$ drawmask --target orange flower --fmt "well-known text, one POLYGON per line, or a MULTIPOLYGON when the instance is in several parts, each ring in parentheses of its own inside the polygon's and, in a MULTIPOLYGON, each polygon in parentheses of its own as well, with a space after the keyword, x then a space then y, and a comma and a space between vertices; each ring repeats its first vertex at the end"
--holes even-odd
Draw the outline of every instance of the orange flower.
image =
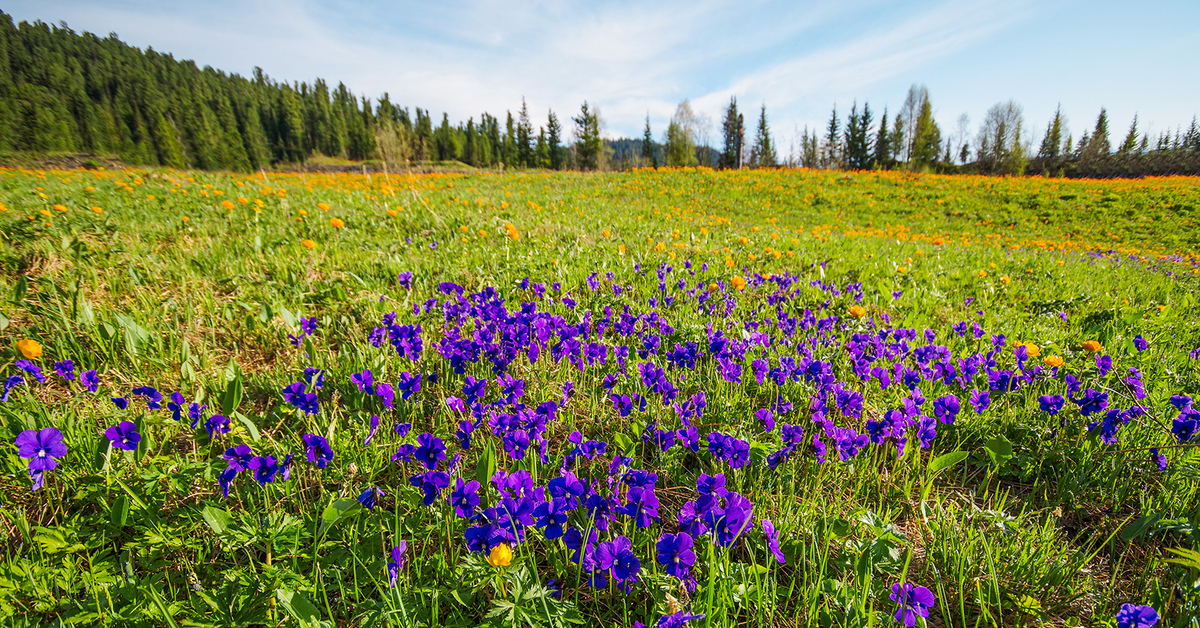
POLYGON ((1044 360, 1045 365, 1048 367, 1061 367, 1065 362, 1061 356, 1055 355, 1050 355, 1052 356, 1047 356, 1044 360))
POLYGON ((849 310, 850 315, 854 316, 860 319, 866 316, 867 312, 866 312, 865 308, 860 305, 853 305, 849 310))
POLYGON ((1102 351, 1103 347, 1098 341, 1094 340, 1089 340, 1082 343, 1082 348, 1090 353, 1097 353, 1102 351))
POLYGON ((25 338, 16 342, 16 347, 26 359, 35 359, 39 358, 43 355, 43 351, 40 345, 37 341, 27 338, 25 338))
POLYGON ((980 278, 986 278, 988 274, 987 271, 981 270, 977 272, 977 276, 980 278))
POLYGON ((710 283, 708 286, 708 290, 711 292, 717 292, 719 289, 719 285, 716 283, 710 283))
POLYGON ((731 279, 731 285, 737 290, 742 290, 746 287, 747 283, 745 279, 741 276, 736 276, 731 279))
POLYGON ((221 204, 224 208, 232 210, 235 206, 234 203, 228 200, 226 200, 221 202, 221 204))
POLYGON ((1022 346, 1026 347, 1028 357, 1039 357, 1041 354, 1041 350, 1039 346, 1035 344, 1027 342, 1018 341, 1013 343, 1015 348, 1017 346, 1022 346))
POLYGON ((304 248, 311 249, 315 249, 316 243, 310 239, 306 239, 301 242, 301 244, 304 248))
POLYGON ((320 201, 317 205, 320 210, 325 211, 329 211, 330 207, 327 203, 321 202, 320 201))
POLYGON ((65 212, 67 211, 67 207, 61 204, 55 204, 53 208, 57 211, 61 212, 65 212))
POLYGON ((389 209, 388 212, 389 216, 393 217, 398 216, 398 211, 394 209, 389 209))
POLYGON ((897 270, 897 272, 902 274, 906 272, 907 268, 904 266, 898 266, 896 270, 897 270))
POLYGON ((103 209, 102 208, 97 206, 93 206, 92 208, 91 206, 91 211, 98 214, 103 213, 103 209))
POLYGON ((340 229, 344 228, 345 224, 341 219, 337 218, 332 218, 329 224, 335 228, 340 229))

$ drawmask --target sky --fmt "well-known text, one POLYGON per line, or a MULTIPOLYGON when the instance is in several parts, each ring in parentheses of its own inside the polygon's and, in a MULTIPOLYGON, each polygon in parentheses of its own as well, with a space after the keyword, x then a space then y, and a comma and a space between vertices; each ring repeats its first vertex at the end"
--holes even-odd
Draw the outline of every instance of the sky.
POLYGON ((75 32, 116 33, 124 42, 248 77, 257 65, 275 80, 344 82, 352 92, 374 99, 386 92, 396 104, 431 110, 437 122, 445 111, 454 123, 488 112, 503 120, 506 110, 516 115, 524 97, 536 128, 552 109, 569 132, 583 102, 600 109, 606 137, 641 137, 647 116, 658 141, 682 100, 709 123, 700 141, 719 145, 723 112, 733 96, 746 117, 748 140, 763 106, 780 155, 787 157, 805 127, 823 132, 835 104, 842 121, 853 104, 869 103, 877 121, 885 107, 892 116, 912 84, 925 84, 942 134, 959 135, 960 119, 965 113, 967 140, 973 140, 989 106, 1012 99, 1023 108, 1029 138, 1038 143, 1059 105, 1075 138, 1093 127, 1101 107, 1107 108, 1111 143, 1120 143, 1136 113, 1139 131, 1152 134, 1188 126, 1200 109, 1200 0, 1157 0, 1147 3, 1095 0, 660 0, 651 3, 622 0, 447 0, 429 1, 306 0, 7 0, 0 9, 19 21, 65 22, 75 32))

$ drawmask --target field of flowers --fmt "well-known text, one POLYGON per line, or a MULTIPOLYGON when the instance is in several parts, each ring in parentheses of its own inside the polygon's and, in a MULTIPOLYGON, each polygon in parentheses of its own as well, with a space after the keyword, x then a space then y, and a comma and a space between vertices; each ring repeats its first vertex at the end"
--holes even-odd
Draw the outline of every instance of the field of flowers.
POLYGON ((1200 626, 1200 584, 1200 335, 1197 298, 1200 285, 1200 179, 1076 181, 793 171, 646 170, 624 174, 244 175, 132 170, 50 171, 0 170, 0 400, 0 623, 21 626, 915 626, 1200 626))

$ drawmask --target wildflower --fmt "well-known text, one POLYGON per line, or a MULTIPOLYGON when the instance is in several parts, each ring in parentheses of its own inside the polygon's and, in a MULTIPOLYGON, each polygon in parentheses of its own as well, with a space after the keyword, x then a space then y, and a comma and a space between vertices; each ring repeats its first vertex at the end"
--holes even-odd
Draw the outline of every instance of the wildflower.
POLYGON ((387 493, 376 487, 369 487, 362 492, 356 499, 363 506, 369 509, 373 509, 379 498, 385 496, 387 493))
POLYGON ((145 386, 132 389, 133 394, 146 400, 148 409, 157 409, 161 408, 161 402, 163 398, 162 394, 152 387, 145 386))
POLYGON ((632 551, 632 542, 624 536, 618 536, 613 541, 600 543, 595 550, 595 558, 599 567, 609 570, 620 586, 626 593, 630 592, 632 584, 638 582, 637 576, 641 568, 640 561, 632 551))
POLYGON ((65 456, 68 450, 63 441, 63 434, 57 429, 53 427, 46 427, 39 431, 31 430, 25 430, 16 437, 15 442, 20 457, 29 459, 28 467, 31 472, 39 472, 53 470, 58 464, 57 458, 65 456))
POLYGON ((97 392, 99 383, 98 375, 94 369, 87 370, 80 375, 79 382, 90 392, 97 392))
POLYGON ((112 402, 118 409, 123 410, 127 409, 129 403, 129 399, 125 397, 111 397, 110 399, 112 402))
POLYGON ((407 546, 406 541, 401 541, 398 545, 393 547, 390 552, 391 560, 387 566, 389 577, 389 588, 395 588, 399 572, 404 566, 407 561, 403 559, 407 546))
POLYGON ((71 360, 65 360, 54 363, 54 367, 59 376, 68 381, 73 380, 75 376, 74 371, 74 362, 71 360))
POLYGON ((360 373, 352 373, 350 380, 357 386, 359 390, 368 394, 373 394, 373 374, 369 369, 365 369, 360 373))
POLYGON ((301 240, 301 244, 303 247, 311 250, 316 248, 316 244, 313 240, 309 239, 301 240))
POLYGON ((690 577, 689 570, 694 565, 696 558, 693 548, 694 542, 692 537, 684 531, 674 534, 663 534, 656 544, 658 562, 665 567, 665 573, 685 581, 690 577))
POLYGON ((1174 419, 1171 431, 1176 436, 1179 443, 1184 443, 1190 441, 1200 430, 1200 411, 1190 407, 1181 411, 1179 415, 1174 419))
POLYGON ((928 618, 929 609, 935 605, 936 601, 935 597, 929 589, 909 583, 898 583, 892 584, 890 598, 900 605, 894 615, 894 619, 910 628, 915 625, 917 616, 928 618))
POLYGON ((131 451, 135 451, 142 436, 136 431, 137 427, 132 421, 123 421, 117 425, 109 427, 105 432, 105 436, 110 442, 113 448, 131 451))
POLYGON ((778 531, 770 520, 763 519, 762 524, 763 533, 768 542, 768 548, 780 564, 786 563, 786 558, 779 546, 779 535, 778 531))
POLYGON ((747 281, 741 276, 736 276, 731 279, 731 284, 734 289, 738 290, 742 290, 747 286, 747 281))
POLYGON ((41 372, 40 368, 28 360, 15 360, 14 366, 33 377, 33 378, 39 382, 45 382, 45 377, 41 372))
POLYGON ((1148 342, 1139 334, 1133 339, 1133 343, 1138 352, 1142 352, 1146 351, 1149 347, 1148 342))
POLYGON ((1054 368, 1063 366, 1065 362, 1061 356, 1057 355, 1049 355, 1044 360, 1044 364, 1048 367, 1054 368))
POLYGON ((342 229, 345 225, 344 221, 338 218, 333 218, 329 221, 331 226, 337 229, 342 229))
POLYGON ((0 402, 7 402, 8 400, 11 389, 19 385, 25 381, 20 375, 14 375, 9 377, 5 380, 3 393, 0 396, 0 402))
POLYGON ((513 552, 507 543, 501 543, 492 547, 487 559, 488 564, 495 568, 507 567, 511 564, 513 557, 513 552))
POLYGON ((249 464, 249 468, 253 470, 255 479, 261 486, 274 481, 279 472, 279 465, 275 457, 270 455, 266 456, 257 456, 252 459, 249 464))
POLYGON ((1155 609, 1147 605, 1137 605, 1124 603, 1116 616, 1117 628, 1148 628, 1157 624, 1159 620, 1159 616, 1155 609))
POLYGON ((1090 353, 1099 353, 1102 349, 1102 345, 1098 341, 1094 340, 1088 340, 1082 343, 1082 348, 1090 353))
POLYGON ((302 435, 302 439, 306 447, 307 459, 318 468, 325 468, 332 459, 334 454, 326 438, 321 436, 315 435, 310 433, 302 435))
POLYGON ((449 497, 449 503, 454 509, 456 516, 463 518, 471 518, 474 514, 474 508, 480 504, 480 498, 478 494, 480 483, 474 479, 466 483, 461 477, 456 479, 456 485, 449 497))
POLYGON ((16 347, 25 358, 31 360, 39 358, 44 354, 41 346, 37 341, 27 338, 25 338, 16 342, 16 347))
POLYGON ((445 462, 446 458, 444 441, 427 432, 418 436, 418 445, 414 456, 416 460, 423 463, 427 469, 432 470, 436 469, 439 461, 445 462))
POLYGON ((865 309, 860 305, 853 305, 849 310, 849 314, 857 318, 861 319, 865 317, 867 313, 865 309))
POLYGON ((233 469, 238 472, 246 471, 250 469, 250 464, 254 457, 253 453, 249 445, 244 444, 240 444, 226 449, 222 456, 227 462, 227 469, 233 469))
POLYGON ((167 404, 167 408, 172 414, 172 419, 177 422, 181 420, 181 414, 186 401, 182 394, 179 392, 171 393, 170 400, 167 404))
POLYGON ((227 433, 231 430, 230 421, 223 415, 217 414, 209 417, 205 424, 205 428, 208 433, 210 439, 215 437, 216 434, 223 434, 227 433))
MULTIPOLYGON (((684 624, 692 620, 705 618, 704 614, 695 615, 691 615, 682 610, 660 617, 658 621, 654 624, 653 628, 682 628, 684 624)), ((633 628, 649 628, 637 621, 636 620, 633 628)))
POLYGON ((380 422, 380 417, 377 415, 372 415, 371 419, 369 432, 363 443, 364 446, 369 445, 375 434, 380 422))

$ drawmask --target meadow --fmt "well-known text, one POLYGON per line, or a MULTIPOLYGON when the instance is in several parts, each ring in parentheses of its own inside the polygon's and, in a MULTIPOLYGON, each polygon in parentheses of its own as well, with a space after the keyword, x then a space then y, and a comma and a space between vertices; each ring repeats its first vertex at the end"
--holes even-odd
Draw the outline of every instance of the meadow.
POLYGON ((161 170, 0 170, 0 350, 3 354, 0 461, 0 622, 18 626, 634 626, 1200 626, 1200 401, 1199 255, 1200 179, 1078 180, 919 175, 884 172, 643 170, 627 173, 240 175, 161 170))

